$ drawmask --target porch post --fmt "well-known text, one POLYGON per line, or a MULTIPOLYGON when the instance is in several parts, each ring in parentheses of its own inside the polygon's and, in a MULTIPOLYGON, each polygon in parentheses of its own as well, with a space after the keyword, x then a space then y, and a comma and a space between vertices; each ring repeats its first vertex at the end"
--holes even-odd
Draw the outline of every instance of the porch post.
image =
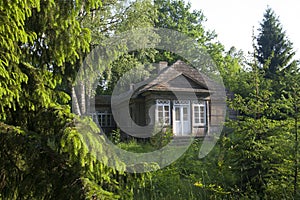
POLYGON ((209 136, 210 132, 210 111, 209 113, 210 110, 209 105, 209 101, 207 100, 205 100, 205 104, 206 110, 205 108, 206 112, 206 134, 208 134, 209 136))

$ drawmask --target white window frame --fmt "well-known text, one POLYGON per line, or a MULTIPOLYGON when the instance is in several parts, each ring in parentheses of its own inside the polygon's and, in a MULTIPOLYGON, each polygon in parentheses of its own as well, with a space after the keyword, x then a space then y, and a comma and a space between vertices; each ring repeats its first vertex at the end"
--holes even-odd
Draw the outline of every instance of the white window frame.
POLYGON ((156 122, 159 123, 159 124, 164 126, 172 124, 171 123, 171 115, 170 111, 171 113, 170 104, 170 100, 156 100, 156 113, 155 111, 156 118, 156 122), (159 107, 162 107, 162 111, 163 117, 162 115, 162 119, 160 122, 159 115, 159 107), (168 106, 168 108, 166 111, 165 106, 168 106), (168 117, 168 122, 166 122, 166 120, 168 117), (168 115, 165 114, 169 113, 168 114, 168 115))
POLYGON ((109 127, 114 127, 114 122, 112 113, 110 112, 104 111, 106 112, 96 112, 96 113, 92 115, 94 121, 99 124, 100 127, 108 128, 109 127), (103 119, 105 120, 102 120, 103 119))
POLYGON ((193 102, 192 109, 192 118, 193 126, 205 126, 207 123, 207 112, 206 105, 205 101, 195 101, 197 102, 193 102), (196 117, 195 107, 199 108, 198 109, 198 112, 196 117), (196 119, 199 119, 199 122, 196 122, 196 119), (201 113, 201 108, 203 108, 203 110, 201 113), (202 120, 203 118, 203 122, 201 122, 202 120))

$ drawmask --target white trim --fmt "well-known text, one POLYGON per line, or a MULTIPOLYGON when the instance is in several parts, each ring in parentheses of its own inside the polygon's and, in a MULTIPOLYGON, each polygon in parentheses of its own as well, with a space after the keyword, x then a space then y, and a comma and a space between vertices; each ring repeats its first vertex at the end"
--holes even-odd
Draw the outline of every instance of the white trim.
POLYGON ((207 123, 207 110, 205 101, 193 101, 192 110, 192 125, 195 126, 205 126, 207 123), (199 108, 198 109, 198 114, 197 114, 198 116, 195 116, 195 107, 199 108), (195 122, 196 118, 199 120, 199 122, 195 122), (201 108, 203 108, 203 111, 201 111, 201 108), (202 121, 203 119, 203 122, 200 122, 202 121))
POLYGON ((190 100, 174 100, 173 103, 173 110, 172 108, 173 117, 172 122, 173 120, 173 134, 177 136, 179 136, 190 135, 192 131, 191 122, 192 117, 191 116, 191 109, 190 100), (176 120, 176 109, 179 109, 179 120, 176 120), (187 113, 187 119, 185 119, 184 110, 185 107, 186 109, 187 113))
POLYGON ((159 110, 158 110, 160 106, 162 107, 162 124, 163 126, 168 125, 172 124, 171 123, 170 102, 170 100, 165 100, 159 99, 157 100, 156 101, 155 118, 155 119, 157 123, 161 123, 159 120, 159 110), (165 109, 165 106, 168 106, 168 110, 165 109), (168 121, 166 124, 166 120, 168 117, 168 121), (168 111, 168 116, 166 116, 166 114, 168 111))
POLYGON ((190 100, 174 100, 173 103, 173 105, 190 105, 190 100))
POLYGON ((210 119, 211 121, 210 116, 210 106, 209 101, 205 101, 206 103, 206 120, 207 118, 206 122, 207 130, 207 134, 211 133, 210 132, 210 124, 209 126, 210 122, 210 119))
POLYGON ((92 117, 95 122, 101 126, 99 127, 114 127, 114 123, 113 116, 111 112, 106 111, 104 112, 97 112, 92 114, 92 117))
POLYGON ((167 104, 170 105, 170 100, 157 99, 156 102, 157 105, 163 105, 167 104))

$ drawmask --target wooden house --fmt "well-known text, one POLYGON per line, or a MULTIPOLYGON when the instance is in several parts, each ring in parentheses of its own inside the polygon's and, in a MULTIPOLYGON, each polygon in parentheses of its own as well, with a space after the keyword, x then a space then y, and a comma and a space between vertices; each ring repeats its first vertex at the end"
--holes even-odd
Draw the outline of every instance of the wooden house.
MULTIPOLYGON (((208 78, 197 70, 186 64, 182 61, 178 61, 168 67, 168 62, 160 62, 158 66, 158 72, 155 76, 150 78, 146 81, 136 84, 130 85, 130 90, 128 94, 124 94, 123 97, 130 96, 130 101, 126 101, 129 106, 129 113, 134 123, 141 127, 148 125, 157 125, 164 128, 168 127, 172 129, 174 136, 204 136, 218 130, 225 117, 226 112, 226 108, 223 90, 225 89, 218 84, 208 78)), ((106 130, 116 128, 118 123, 115 123, 113 117, 110 106, 111 96, 97 96, 95 102, 96 113, 100 126, 106 130)), ((125 124, 129 127, 133 125, 131 123, 126 124, 132 120, 125 120, 125 124)), ((122 106, 122 97, 118 102, 120 109, 122 106)), ((118 112, 123 112, 121 108, 118 112)))

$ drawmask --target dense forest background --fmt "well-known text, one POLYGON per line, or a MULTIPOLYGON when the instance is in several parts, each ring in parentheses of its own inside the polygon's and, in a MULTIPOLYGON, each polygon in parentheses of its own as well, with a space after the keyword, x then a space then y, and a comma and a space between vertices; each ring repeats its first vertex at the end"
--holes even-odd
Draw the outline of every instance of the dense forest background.
MULTIPOLYGON (((218 41, 216 32, 206 30, 202 23, 207 19, 201 11, 191 10, 191 5, 181 0, 149 0, 122 1, 114 0, 52 0, 46 1, 36 0, 0 1, 0 181, 0 199, 247 199, 299 199, 299 148, 298 139, 300 96, 299 77, 299 61, 294 57, 295 53, 292 43, 286 36, 278 17, 270 7, 266 8, 257 36, 253 34, 253 51, 248 54, 234 48, 225 51, 224 46, 218 41), (106 39, 122 32, 146 27, 167 28, 181 32, 193 38, 199 46, 206 50, 217 66, 226 88, 234 94, 234 98, 228 100, 228 106, 238 113, 236 120, 227 120, 222 134, 213 150, 205 158, 199 159, 198 154, 202 139, 196 139, 185 154, 175 162, 160 170, 144 173, 128 173, 123 163, 114 163, 119 166, 118 170, 108 167, 107 163, 117 161, 117 155, 106 153, 105 137, 94 134, 101 132, 90 117, 85 116, 87 112, 85 97, 89 95, 85 83, 81 82, 79 90, 74 88, 77 73, 86 55, 95 47, 110 45, 105 43, 106 39), (102 154, 101 163, 97 158, 96 154, 102 154), (79 123, 84 129, 78 128, 79 123), (72 107, 75 113, 70 112, 72 107)), ((175 62, 179 57, 170 52, 156 49, 143 49, 133 52, 126 52, 126 46, 121 46, 122 54, 110 55, 117 57, 101 73, 101 83, 97 89, 97 94, 110 94, 120 77, 129 70, 135 67, 161 61, 175 62)), ((121 148, 136 152, 144 152, 159 148, 170 140, 170 134, 156 136, 150 140, 141 142, 134 140, 122 141, 118 129, 110 134, 110 139, 121 148)))

